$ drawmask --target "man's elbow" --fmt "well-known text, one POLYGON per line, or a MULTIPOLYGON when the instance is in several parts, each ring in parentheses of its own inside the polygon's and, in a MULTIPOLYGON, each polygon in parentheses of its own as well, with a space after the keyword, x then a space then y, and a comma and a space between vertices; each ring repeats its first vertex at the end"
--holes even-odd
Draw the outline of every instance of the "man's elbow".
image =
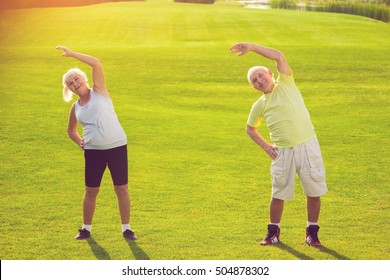
POLYGON ((285 53, 283 53, 279 51, 278 50, 275 60, 278 62, 282 62, 282 63, 286 62, 286 58, 284 54, 285 53))
POLYGON ((245 131, 249 136, 252 135, 253 131, 255 128, 252 127, 248 125, 247 126, 246 124, 245 131))

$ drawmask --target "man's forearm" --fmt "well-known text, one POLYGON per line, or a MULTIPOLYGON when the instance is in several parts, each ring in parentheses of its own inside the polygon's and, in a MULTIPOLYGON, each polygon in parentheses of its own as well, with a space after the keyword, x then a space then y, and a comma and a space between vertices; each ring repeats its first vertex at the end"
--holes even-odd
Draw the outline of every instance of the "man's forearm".
POLYGON ((246 131, 247 133, 252 140, 257 144, 274 160, 276 159, 277 155, 277 148, 275 147, 271 144, 266 141, 258 132, 256 128, 251 127, 248 125, 247 124, 246 131))
POLYGON ((267 151, 267 148, 272 145, 265 140, 258 132, 255 128, 248 128, 247 126, 246 132, 251 139, 264 150, 267 151))
POLYGON ((264 57, 273 60, 277 61, 283 58, 284 57, 283 53, 275 49, 270 48, 268 47, 262 46, 255 44, 249 44, 249 50, 263 56, 264 57))
POLYGON ((284 55, 281 51, 267 47, 258 45, 256 44, 249 44, 248 47, 249 50, 258 54, 268 59, 276 61, 277 65, 277 68, 279 72, 289 75, 291 74, 291 71, 289 67, 286 59, 284 55))

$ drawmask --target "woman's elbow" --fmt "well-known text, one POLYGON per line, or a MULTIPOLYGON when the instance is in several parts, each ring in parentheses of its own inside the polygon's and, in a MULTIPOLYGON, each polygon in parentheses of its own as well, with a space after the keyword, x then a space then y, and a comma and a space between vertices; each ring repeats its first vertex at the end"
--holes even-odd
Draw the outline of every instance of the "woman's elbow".
POLYGON ((68 128, 67 130, 67 134, 71 139, 72 137, 76 132, 75 130, 71 129, 68 128))
POLYGON ((92 66, 94 67, 98 67, 102 68, 102 65, 99 59, 97 58, 95 58, 95 59, 92 66))

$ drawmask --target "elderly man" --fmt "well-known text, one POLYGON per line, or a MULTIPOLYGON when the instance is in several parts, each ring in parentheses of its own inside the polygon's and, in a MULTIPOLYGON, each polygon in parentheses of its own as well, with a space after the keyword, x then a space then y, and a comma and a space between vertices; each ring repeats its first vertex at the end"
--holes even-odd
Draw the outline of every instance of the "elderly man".
POLYGON ((307 215, 306 242, 309 246, 316 247, 322 246, 318 236, 318 222, 321 204, 320 196, 327 192, 324 165, 319 145, 309 113, 304 103, 301 93, 295 84, 292 72, 283 53, 274 49, 250 43, 237 43, 229 49, 241 56, 251 51, 264 57, 276 61, 278 76, 275 81, 272 71, 265 67, 261 66, 252 67, 248 72, 248 81, 255 89, 263 93, 261 97, 252 106, 247 123, 246 131, 250 138, 264 150, 271 157, 272 196, 270 204, 270 222, 268 226, 268 233, 260 245, 270 245, 280 241, 280 226, 285 200, 291 200, 294 195, 295 174, 298 173, 300 179, 307 198, 307 215), (270 132, 271 143, 267 142, 259 133, 257 129, 263 119, 270 132))

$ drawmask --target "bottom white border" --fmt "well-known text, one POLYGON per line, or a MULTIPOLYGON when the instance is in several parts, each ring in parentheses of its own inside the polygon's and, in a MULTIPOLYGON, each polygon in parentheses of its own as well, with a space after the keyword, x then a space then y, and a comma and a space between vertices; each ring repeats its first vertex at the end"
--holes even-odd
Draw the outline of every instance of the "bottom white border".
POLYGON ((390 261, 386 260, 352 261, 348 260, 326 261, 307 260, 285 261, 254 260, 242 261, 220 261, 216 260, 206 261, 191 260, 171 261, 107 261, 103 260, 63 261, 49 260, 45 261, 25 260, 6 260, 1 262, 1 280, 28 279, 51 280, 55 279, 78 280, 88 279, 121 280, 133 279, 137 280, 180 279, 208 280, 213 279, 296 279, 304 280, 321 279, 331 280, 346 277, 346 279, 372 279, 386 275, 390 275, 390 261), (198 275, 185 275, 186 272, 198 275))

